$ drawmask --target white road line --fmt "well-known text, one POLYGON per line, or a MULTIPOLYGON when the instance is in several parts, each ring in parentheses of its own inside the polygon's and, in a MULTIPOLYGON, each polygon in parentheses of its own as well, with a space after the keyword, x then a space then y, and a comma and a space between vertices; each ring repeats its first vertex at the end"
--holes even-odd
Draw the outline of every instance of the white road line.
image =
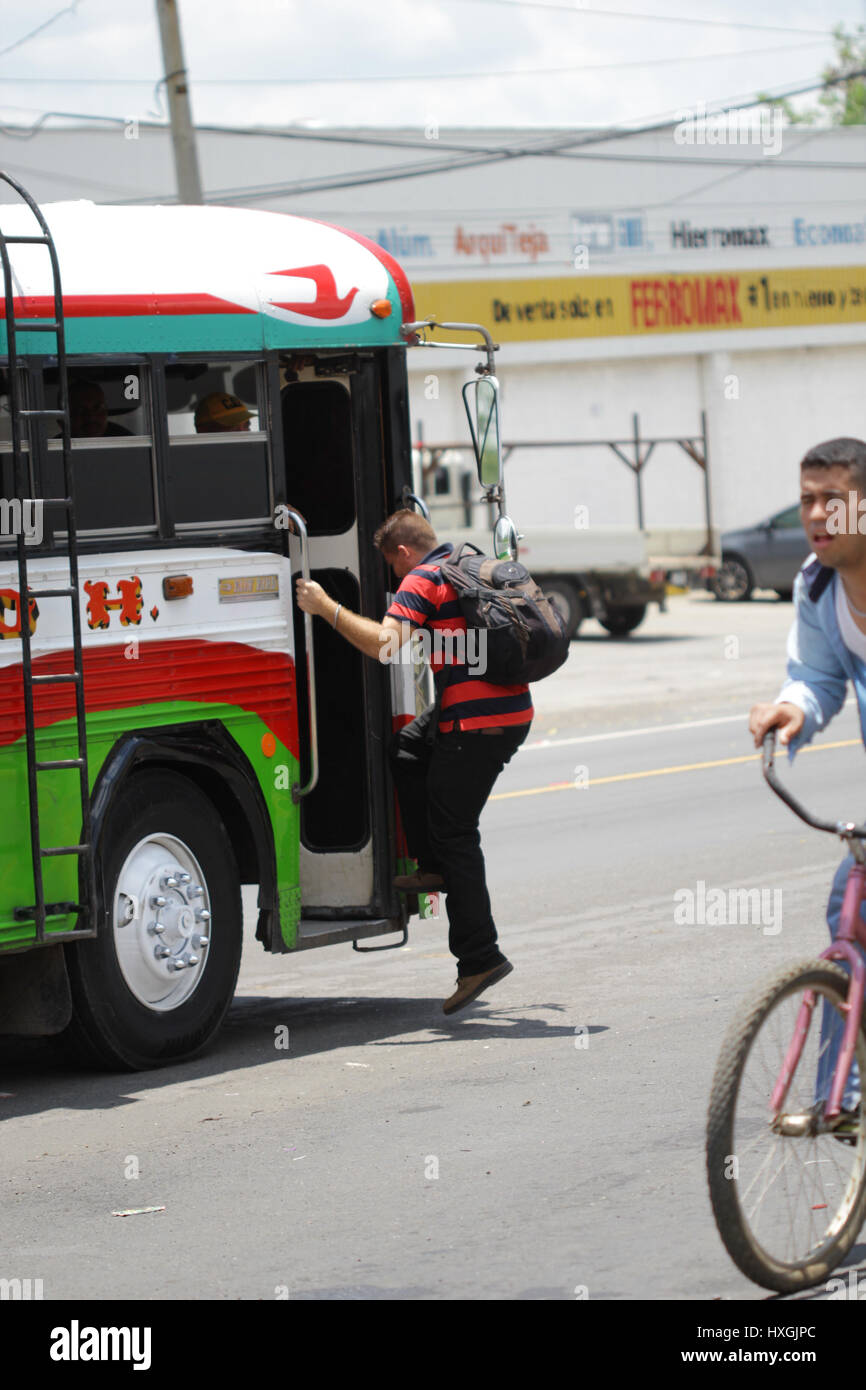
MULTIPOLYGON (((634 729, 608 732, 600 734, 578 736, 561 739, 544 739, 522 745, 518 752, 534 751, 604 741, 649 734, 655 734, 721 725, 728 723, 740 723, 746 731, 748 724, 748 712, 736 715, 720 717, 704 720, 682 722, 665 725, 657 725, 634 729)), ((845 702, 843 709, 856 704, 856 699, 852 697, 845 702)))

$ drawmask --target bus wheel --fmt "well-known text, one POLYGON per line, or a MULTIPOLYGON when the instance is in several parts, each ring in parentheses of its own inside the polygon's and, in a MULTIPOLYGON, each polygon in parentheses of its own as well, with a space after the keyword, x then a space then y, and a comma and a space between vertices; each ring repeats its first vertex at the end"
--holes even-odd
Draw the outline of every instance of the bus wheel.
POLYGON ((64 1038, 84 1060, 112 1069, 137 1070, 179 1061, 201 1050, 216 1033, 232 1000, 240 962, 242 939, 242 911, 238 870, 228 835, 212 803, 186 778, 168 771, 144 771, 131 779, 108 816, 96 860, 98 937, 65 947, 73 1002, 73 1018, 64 1038))

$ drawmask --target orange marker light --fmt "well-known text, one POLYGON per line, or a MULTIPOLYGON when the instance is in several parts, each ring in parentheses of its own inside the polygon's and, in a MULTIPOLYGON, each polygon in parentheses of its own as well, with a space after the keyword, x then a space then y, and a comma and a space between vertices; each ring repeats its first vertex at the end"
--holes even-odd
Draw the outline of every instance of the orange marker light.
POLYGON ((276 739, 272 732, 266 732, 262 737, 261 741, 262 751, 265 757, 273 757, 276 751, 276 739))
POLYGON ((193 580, 191 576, 183 575, 164 577, 163 584, 163 595, 166 600, 177 599, 193 595, 193 580))
POLYGON ((392 312, 392 305, 389 299, 380 299, 372 303, 370 307, 372 315, 383 319, 389 317, 392 312))

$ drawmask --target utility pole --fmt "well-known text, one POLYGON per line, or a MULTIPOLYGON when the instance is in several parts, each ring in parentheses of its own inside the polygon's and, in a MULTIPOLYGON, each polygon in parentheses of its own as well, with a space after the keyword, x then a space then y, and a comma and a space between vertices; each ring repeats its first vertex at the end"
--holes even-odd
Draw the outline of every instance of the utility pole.
POLYGON ((179 201, 185 204, 199 204, 203 201, 196 146, 181 39, 177 0, 156 0, 165 72, 164 80, 167 90, 178 195, 179 201))

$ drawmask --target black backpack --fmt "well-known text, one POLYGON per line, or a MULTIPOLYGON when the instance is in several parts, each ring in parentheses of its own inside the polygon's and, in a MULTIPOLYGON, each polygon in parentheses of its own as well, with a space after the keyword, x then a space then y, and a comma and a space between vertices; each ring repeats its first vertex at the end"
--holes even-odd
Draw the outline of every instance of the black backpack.
POLYGON ((462 614, 469 629, 476 629, 485 634, 486 662, 483 678, 495 684, 510 685, 537 681, 549 675, 565 662, 569 650, 564 621, 551 600, 545 596, 523 565, 518 562, 487 557, 471 543, 464 543, 449 559, 440 563, 441 574, 456 590, 462 614))

